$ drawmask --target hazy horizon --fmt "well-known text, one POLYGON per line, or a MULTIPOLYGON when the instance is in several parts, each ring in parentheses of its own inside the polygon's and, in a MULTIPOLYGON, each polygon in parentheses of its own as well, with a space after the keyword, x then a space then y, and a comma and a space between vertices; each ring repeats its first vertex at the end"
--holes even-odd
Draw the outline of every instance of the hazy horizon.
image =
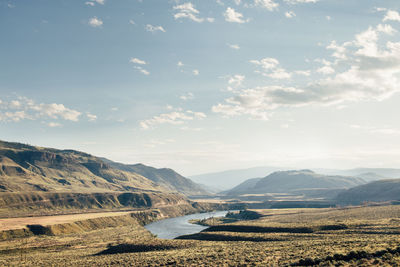
POLYGON ((325 168, 336 169, 367 168, 395 168, 400 166, 400 121, 394 117, 400 113, 400 1, 393 1, 275 0, 143 1, 139 0, 33 1, 0 0, 0 133, 0 140, 64 149, 75 149, 123 163, 141 163, 157 167, 169 167, 187 176, 213 172, 262 166, 275 166, 302 169, 325 168))

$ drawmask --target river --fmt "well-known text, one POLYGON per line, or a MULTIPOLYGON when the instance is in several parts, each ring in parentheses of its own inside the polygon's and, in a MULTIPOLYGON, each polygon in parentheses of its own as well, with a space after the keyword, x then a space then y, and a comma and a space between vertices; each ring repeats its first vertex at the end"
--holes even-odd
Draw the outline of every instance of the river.
POLYGON ((196 224, 192 224, 187 221, 194 219, 203 219, 213 217, 218 217, 225 216, 229 211, 214 211, 216 212, 198 213, 184 216, 180 217, 165 219, 158 221, 145 225, 145 228, 155 235, 160 238, 167 239, 173 239, 179 236, 197 233, 209 227, 196 224))

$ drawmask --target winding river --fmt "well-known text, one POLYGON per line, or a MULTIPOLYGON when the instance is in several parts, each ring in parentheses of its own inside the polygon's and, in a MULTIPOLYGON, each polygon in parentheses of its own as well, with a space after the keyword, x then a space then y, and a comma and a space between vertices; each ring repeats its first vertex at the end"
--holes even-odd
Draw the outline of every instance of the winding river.
POLYGON ((216 212, 199 213, 178 217, 173 218, 165 219, 151 223, 145 226, 145 228, 155 235, 160 238, 167 239, 173 239, 179 236, 197 233, 207 228, 207 226, 203 226, 196 224, 192 224, 187 221, 194 219, 203 219, 213 217, 218 217, 225 216, 229 211, 214 211, 216 212))

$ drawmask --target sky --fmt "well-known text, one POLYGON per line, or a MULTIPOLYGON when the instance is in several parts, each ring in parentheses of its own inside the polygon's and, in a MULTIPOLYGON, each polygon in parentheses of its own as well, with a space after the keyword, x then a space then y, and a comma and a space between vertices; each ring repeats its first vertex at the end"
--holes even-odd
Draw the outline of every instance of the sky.
POLYGON ((62 149, 75 149, 123 163, 142 163, 156 167, 170 167, 185 175, 258 166, 280 166, 298 168, 400 167, 400 13, 400 2, 396 0, 195 0, 189 1, 169 0, 0 0, 0 139, 62 149))

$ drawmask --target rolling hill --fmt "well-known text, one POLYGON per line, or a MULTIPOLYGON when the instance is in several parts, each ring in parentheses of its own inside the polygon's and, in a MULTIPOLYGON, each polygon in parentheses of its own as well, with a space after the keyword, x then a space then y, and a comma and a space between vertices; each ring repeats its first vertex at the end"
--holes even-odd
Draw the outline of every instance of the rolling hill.
POLYGON ((263 177, 266 175, 279 170, 282 170, 282 168, 272 167, 253 167, 255 168, 242 169, 222 171, 222 172, 209 173, 191 176, 189 178, 198 183, 204 184, 213 188, 218 189, 221 191, 230 189, 235 186, 243 182, 251 177, 263 177))
POLYGON ((32 146, 23 144, 0 141, 0 192, 30 192, 34 191, 49 192, 124 192, 143 191, 176 192, 184 194, 206 194, 197 184, 169 169, 157 169, 142 165, 125 165, 102 159, 82 152, 71 150, 61 150, 32 146))
POLYGON ((382 202, 387 201, 400 200, 400 179, 388 179, 384 180, 376 181, 370 183, 351 188, 339 194, 336 199, 339 202, 345 204, 360 204, 364 202, 382 202))
POLYGON ((359 178, 339 176, 330 176, 318 174, 310 170, 293 170, 289 171, 283 171, 275 172, 263 178, 250 179, 226 192, 229 195, 252 194, 277 193, 291 193, 301 191, 305 191, 333 189, 345 189, 360 185, 365 183, 365 181, 359 178))

